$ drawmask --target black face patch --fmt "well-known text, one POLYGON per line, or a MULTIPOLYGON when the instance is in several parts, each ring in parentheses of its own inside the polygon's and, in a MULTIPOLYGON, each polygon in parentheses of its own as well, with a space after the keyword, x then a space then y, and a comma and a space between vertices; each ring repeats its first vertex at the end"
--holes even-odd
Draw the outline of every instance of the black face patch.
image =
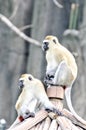
POLYGON ((23 80, 19 80, 19 87, 22 89, 24 87, 23 80))
POLYGON ((53 41, 56 45, 56 40, 54 39, 53 40, 53 41))
POLYGON ((48 42, 44 42, 42 45, 42 47, 43 51, 47 51, 49 49, 48 45, 50 44, 48 42))

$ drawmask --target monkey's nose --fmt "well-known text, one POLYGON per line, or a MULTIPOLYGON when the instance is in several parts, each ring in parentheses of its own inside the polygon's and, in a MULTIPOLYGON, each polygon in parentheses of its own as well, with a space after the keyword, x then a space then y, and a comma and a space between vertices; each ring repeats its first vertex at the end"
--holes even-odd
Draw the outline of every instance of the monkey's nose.
POLYGON ((19 80, 19 87, 22 88, 24 87, 23 80, 19 80))
POLYGON ((48 44, 50 44, 46 41, 43 41, 42 49, 45 51, 47 51, 49 49, 48 44))

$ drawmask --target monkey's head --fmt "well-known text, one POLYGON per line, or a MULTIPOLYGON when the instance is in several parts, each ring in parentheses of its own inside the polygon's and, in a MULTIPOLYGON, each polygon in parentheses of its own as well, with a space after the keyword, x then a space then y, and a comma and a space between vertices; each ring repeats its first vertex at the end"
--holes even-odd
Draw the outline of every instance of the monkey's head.
POLYGON ((46 36, 43 42, 42 47, 43 51, 45 51, 50 50, 48 49, 55 47, 53 46, 59 45, 59 41, 58 41, 57 37, 50 35, 48 36, 46 36))
POLYGON ((21 89, 27 86, 32 86, 30 85, 34 83, 32 82, 36 79, 30 74, 22 74, 19 80, 19 86, 21 89))

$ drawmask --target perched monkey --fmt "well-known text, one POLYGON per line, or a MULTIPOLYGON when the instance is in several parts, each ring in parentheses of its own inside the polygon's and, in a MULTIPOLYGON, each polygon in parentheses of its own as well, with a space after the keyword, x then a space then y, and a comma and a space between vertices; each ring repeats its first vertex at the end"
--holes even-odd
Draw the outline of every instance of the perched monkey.
POLYGON ((17 111, 18 115, 18 117, 11 127, 9 128, 12 128, 21 121, 30 116, 34 116, 38 106, 42 106, 41 107, 40 109, 44 107, 44 109, 49 110, 47 111, 52 111, 59 115, 61 115, 61 112, 55 108, 55 107, 49 100, 46 93, 43 85, 41 81, 33 77, 32 75, 28 74, 25 74, 21 75, 21 76, 19 80, 19 84, 22 89, 22 91, 16 103, 15 107, 17 111))
POLYGON ((66 48, 59 43, 58 39, 54 36, 49 35, 51 36, 46 36, 43 42, 42 46, 43 52, 44 50, 46 54, 47 66, 46 71, 46 75, 45 82, 48 84, 59 85, 65 87, 65 93, 67 104, 70 110, 77 120, 81 122, 86 125, 86 121, 76 114, 76 113, 73 108, 71 100, 71 89, 74 82, 77 76, 77 65, 73 56, 66 48))

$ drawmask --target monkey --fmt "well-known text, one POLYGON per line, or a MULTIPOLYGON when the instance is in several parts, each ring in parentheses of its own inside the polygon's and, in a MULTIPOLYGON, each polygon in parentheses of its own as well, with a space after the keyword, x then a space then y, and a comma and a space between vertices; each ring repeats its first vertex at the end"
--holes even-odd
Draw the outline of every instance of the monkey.
POLYGON ((59 85, 65 88, 65 95, 68 107, 69 107, 69 109, 76 119, 86 125, 86 121, 79 116, 75 111, 72 105, 71 96, 71 91, 73 84, 77 77, 78 69, 75 59, 71 52, 69 50, 59 43, 59 41, 56 36, 55 36, 50 35, 46 36, 43 42, 42 46, 42 50, 45 51, 45 55, 47 63, 46 72, 45 83, 48 85, 57 85, 57 86, 59 85))
POLYGON ((38 106, 40 106, 39 109, 40 109, 44 108, 45 110, 54 112, 59 115, 61 115, 61 112, 58 110, 57 109, 49 100, 49 99, 45 91, 43 83, 39 80, 35 78, 30 74, 22 74, 19 80, 19 85, 21 89, 22 87, 22 91, 20 95, 21 96, 19 96, 15 106, 16 110, 18 114, 18 118, 16 120, 10 128, 10 129, 14 127, 16 124, 20 123, 20 119, 21 121, 23 120, 29 117, 29 116, 34 117, 38 106))

